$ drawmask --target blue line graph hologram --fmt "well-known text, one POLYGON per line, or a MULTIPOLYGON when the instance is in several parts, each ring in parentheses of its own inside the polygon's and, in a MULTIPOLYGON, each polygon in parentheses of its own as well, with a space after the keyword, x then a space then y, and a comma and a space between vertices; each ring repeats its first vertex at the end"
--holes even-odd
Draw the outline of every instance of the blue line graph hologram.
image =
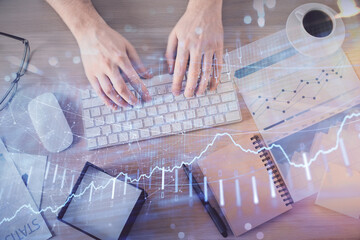
MULTIPOLYGON (((271 150, 277 148, 283 153, 289 164, 295 167, 300 167, 305 168, 310 166, 321 154, 325 155, 330 153, 338 149, 340 144, 340 136, 346 121, 355 117, 359 117, 360 113, 351 113, 343 118, 336 135, 336 141, 334 146, 326 150, 320 149, 313 157, 308 160, 307 165, 303 164, 297 164, 292 162, 281 145, 276 144, 272 144, 268 147, 264 147, 260 148, 256 151, 249 149, 245 149, 240 145, 236 143, 232 136, 228 133, 220 133, 216 134, 212 141, 201 151, 199 155, 195 156, 192 160, 187 162, 185 161, 181 162, 181 164, 166 169, 162 167, 157 166, 151 170, 148 174, 142 174, 136 178, 132 178, 128 177, 128 173, 120 172, 115 178, 122 176, 127 176, 127 180, 132 183, 133 182, 139 182, 143 178, 150 178, 156 170, 167 172, 172 172, 176 169, 181 168, 182 164, 190 165, 203 156, 208 150, 220 137, 227 136, 235 146, 239 148, 243 151, 247 153, 258 154, 264 150, 271 150)), ((73 198, 77 197, 81 197, 89 188, 93 188, 93 190, 102 189, 106 188, 108 185, 112 184, 113 180, 111 178, 105 185, 95 186, 92 181, 88 186, 84 188, 82 192, 78 194, 73 194, 69 196, 66 200, 64 204, 54 208, 50 206, 39 210, 33 209, 30 204, 24 205, 17 210, 14 215, 6 218, 4 218, 0 221, 0 225, 6 222, 10 222, 16 217, 18 213, 24 209, 30 209, 33 213, 38 214, 45 212, 49 210, 54 213, 58 212, 65 204, 73 198)))

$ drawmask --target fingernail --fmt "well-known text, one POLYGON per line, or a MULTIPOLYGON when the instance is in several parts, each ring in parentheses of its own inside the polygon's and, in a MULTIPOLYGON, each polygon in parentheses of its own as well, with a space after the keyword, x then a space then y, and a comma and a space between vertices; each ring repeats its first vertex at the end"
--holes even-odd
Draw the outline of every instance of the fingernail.
POLYGON ((136 99, 132 99, 132 105, 136 105, 140 103, 139 99, 135 98, 136 99))
POLYGON ((152 73, 150 69, 148 69, 145 73, 146 78, 152 78, 153 77, 152 73))
POLYGON ((148 93, 144 95, 144 99, 146 102, 151 101, 152 98, 151 97, 149 94, 150 93, 148 93))

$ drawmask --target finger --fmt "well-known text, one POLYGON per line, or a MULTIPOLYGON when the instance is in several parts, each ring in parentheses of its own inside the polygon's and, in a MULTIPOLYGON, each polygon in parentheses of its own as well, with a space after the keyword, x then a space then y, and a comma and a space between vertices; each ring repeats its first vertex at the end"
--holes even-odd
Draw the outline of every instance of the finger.
POLYGON ((213 75, 210 82, 210 91, 212 91, 216 90, 217 87, 220 82, 220 78, 222 69, 223 59, 223 53, 222 48, 215 52, 213 63, 213 75))
POLYGON ((98 96, 105 104, 106 105, 111 108, 115 110, 116 108, 116 104, 108 97, 107 96, 103 91, 99 82, 97 78, 96 77, 88 78, 90 82, 90 83, 98 96))
POLYGON ((201 77, 198 88, 196 94, 196 95, 200 95, 204 94, 210 80, 210 76, 213 68, 212 69, 213 55, 215 54, 211 53, 206 53, 203 58, 202 67, 201 77))
POLYGON ((172 91, 175 96, 177 96, 180 94, 182 85, 182 81, 183 81, 187 66, 187 63, 189 58, 189 54, 188 50, 186 50, 178 45, 177 52, 176 60, 175 61, 174 74, 173 78, 172 91))
POLYGON ((127 49, 128 56, 130 60, 133 64, 135 69, 140 76, 146 78, 151 78, 153 77, 151 73, 143 64, 141 60, 134 47, 130 44, 128 44, 127 49))
POLYGON ((100 85, 102 89, 102 90, 108 98, 110 98, 112 102, 119 106, 123 106, 125 107, 126 105, 120 96, 116 91, 113 86, 110 80, 107 75, 106 77, 104 74, 99 77, 98 77, 100 85))
MULTIPOLYGON (((138 75, 132 66, 130 61, 125 59, 121 64, 120 62, 120 67, 127 77, 131 85, 140 95, 143 101, 150 101, 151 99, 150 95, 144 83, 140 79, 138 75)), ((132 101, 136 104, 138 104, 139 103, 137 98, 130 92, 131 93, 130 97, 132 101)))
POLYGON ((202 55, 201 53, 197 53, 193 52, 195 53, 190 53, 190 63, 189 68, 187 81, 185 90, 184 95, 185 97, 190 98, 188 97, 193 97, 195 90, 197 86, 198 81, 201 70, 201 65, 202 55))
POLYGON ((171 32, 169 36, 168 41, 165 57, 166 57, 168 66, 168 70, 169 74, 173 74, 174 70, 175 58, 176 54, 177 44, 178 43, 176 35, 174 31, 172 32, 171 32))
POLYGON ((116 92, 116 96, 118 100, 117 104, 123 107, 127 107, 130 105, 124 99, 122 96, 122 95, 126 95, 128 89, 125 83, 123 78, 120 73, 119 69, 117 66, 113 66, 110 72, 106 73, 109 78, 112 85, 116 92), (124 91, 122 86, 124 86, 125 90, 124 91))

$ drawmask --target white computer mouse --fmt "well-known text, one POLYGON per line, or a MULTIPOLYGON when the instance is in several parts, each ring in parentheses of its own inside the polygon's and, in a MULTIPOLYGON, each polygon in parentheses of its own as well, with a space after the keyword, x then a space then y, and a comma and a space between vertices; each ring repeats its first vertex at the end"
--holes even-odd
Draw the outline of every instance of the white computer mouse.
POLYGON ((64 150, 72 144, 73 140, 73 135, 67 121, 61 108, 56 98, 53 93, 45 93, 32 99, 28 105, 28 110, 31 120, 36 131, 44 147, 50 152, 59 152, 64 150))

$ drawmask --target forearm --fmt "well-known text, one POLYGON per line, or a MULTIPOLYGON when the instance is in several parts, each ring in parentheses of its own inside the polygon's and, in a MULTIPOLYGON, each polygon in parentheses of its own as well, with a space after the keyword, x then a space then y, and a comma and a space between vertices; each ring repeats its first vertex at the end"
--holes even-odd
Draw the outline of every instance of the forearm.
POLYGON ((94 32, 97 28, 106 24, 105 22, 95 9, 92 4, 91 0, 46 0, 54 9, 59 15, 68 27, 78 41, 80 37, 88 33, 94 32))

